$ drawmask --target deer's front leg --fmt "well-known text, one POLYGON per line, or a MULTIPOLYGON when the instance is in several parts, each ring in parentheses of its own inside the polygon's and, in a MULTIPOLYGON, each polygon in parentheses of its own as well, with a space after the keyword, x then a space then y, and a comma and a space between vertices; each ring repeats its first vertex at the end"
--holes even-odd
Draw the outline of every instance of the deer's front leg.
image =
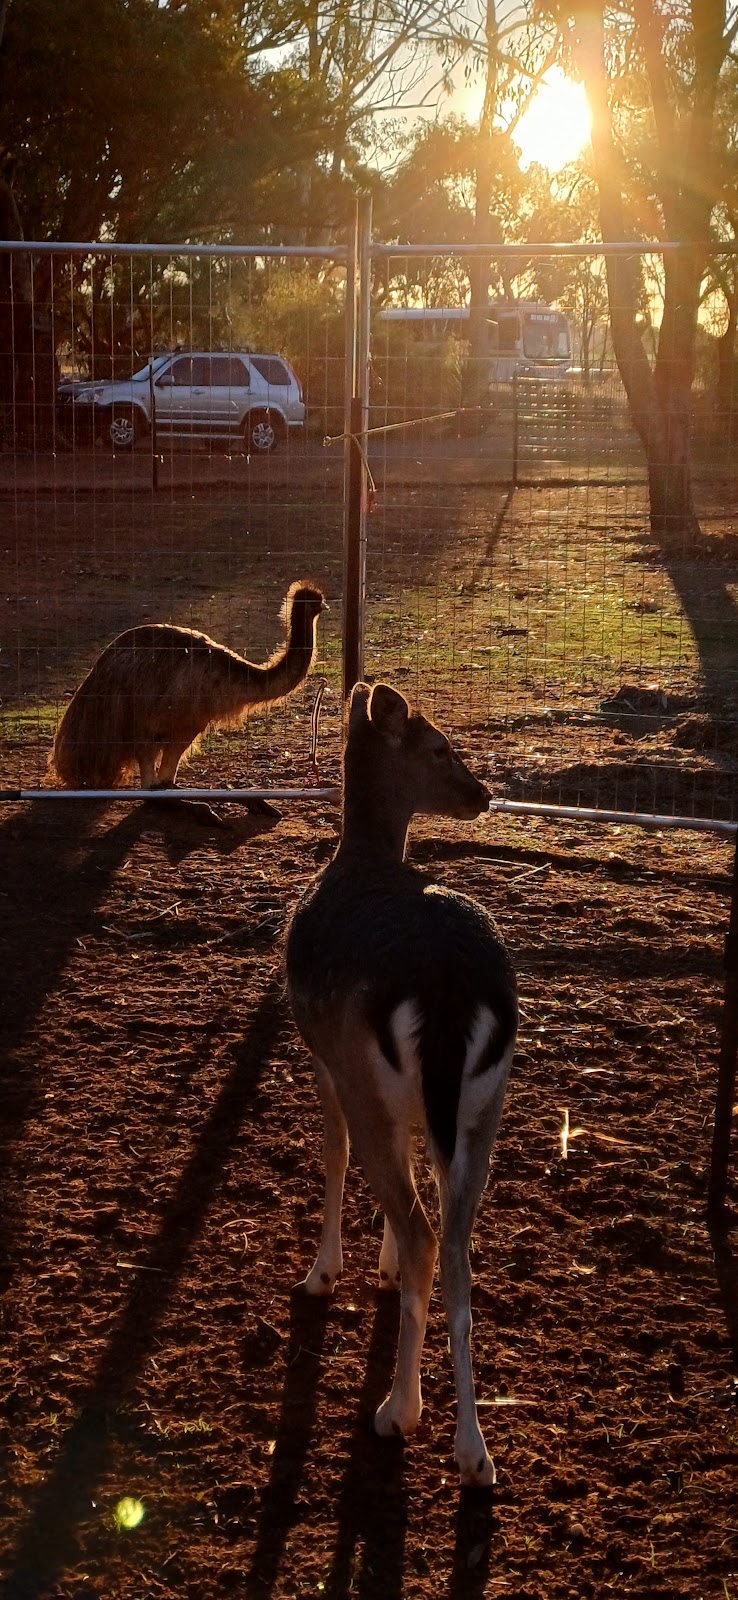
POLYGON ((313 1056, 313 1064, 323 1112, 324 1125, 323 1146, 325 1181, 325 1201, 320 1246, 315 1263, 302 1284, 307 1293, 318 1296, 331 1294, 342 1269, 341 1216, 344 1181, 349 1152, 348 1129, 329 1072, 319 1058, 313 1056))

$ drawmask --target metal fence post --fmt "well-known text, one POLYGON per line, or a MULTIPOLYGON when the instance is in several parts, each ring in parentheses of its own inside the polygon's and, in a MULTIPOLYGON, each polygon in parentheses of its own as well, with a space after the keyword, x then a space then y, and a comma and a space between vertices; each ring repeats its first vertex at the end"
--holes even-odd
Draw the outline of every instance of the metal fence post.
POLYGON ((518 487, 519 479, 519 394, 518 375, 516 370, 513 374, 513 437, 512 452, 511 485, 513 490, 518 487))
POLYGON ((738 839, 737 835, 733 869, 729 925, 725 943, 725 982, 720 1051, 708 1191, 708 1212, 713 1217, 722 1210, 727 1190, 733 1105, 736 1085, 736 1067, 738 1056, 738 839))
POLYGON ((159 478, 158 469, 159 465, 157 419, 153 369, 153 353, 149 363, 150 428, 152 459, 152 490, 157 492, 159 485, 159 478))
POLYGON ((366 562, 366 502, 367 494, 366 452, 368 419, 371 238, 372 197, 366 194, 358 201, 353 241, 347 266, 346 371, 347 375, 345 432, 344 507, 343 661, 343 694, 346 699, 363 672, 364 621, 366 562))

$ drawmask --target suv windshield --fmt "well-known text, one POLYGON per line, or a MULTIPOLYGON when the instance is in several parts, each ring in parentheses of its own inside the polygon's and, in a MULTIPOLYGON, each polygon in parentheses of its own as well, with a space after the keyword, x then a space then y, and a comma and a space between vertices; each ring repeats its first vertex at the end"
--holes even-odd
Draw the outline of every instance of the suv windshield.
POLYGON ((147 362, 144 367, 134 372, 130 381, 143 381, 149 379, 150 369, 153 369, 154 376, 160 370, 164 363, 170 359, 167 355, 160 355, 147 362))

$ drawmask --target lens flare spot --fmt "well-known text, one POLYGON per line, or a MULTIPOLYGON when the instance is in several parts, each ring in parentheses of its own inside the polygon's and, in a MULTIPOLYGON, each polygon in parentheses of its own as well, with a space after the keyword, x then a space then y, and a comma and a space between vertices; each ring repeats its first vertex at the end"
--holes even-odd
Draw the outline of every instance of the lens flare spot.
POLYGON ((118 1529, 131 1530, 139 1526, 145 1516, 145 1509, 143 1503, 138 1498, 126 1496, 120 1499, 115 1507, 114 1516, 118 1529))

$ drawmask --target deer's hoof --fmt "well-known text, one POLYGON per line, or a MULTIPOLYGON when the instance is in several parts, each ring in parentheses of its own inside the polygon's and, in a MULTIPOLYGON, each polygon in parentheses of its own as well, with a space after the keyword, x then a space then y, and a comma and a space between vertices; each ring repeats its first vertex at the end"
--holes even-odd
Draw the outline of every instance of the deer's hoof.
POLYGON ((381 1437, 409 1437, 416 1429, 420 1418, 422 1407, 420 1403, 413 1406, 402 1406, 390 1395, 375 1413, 374 1426, 376 1433, 381 1437))
POLYGON ((494 1464, 484 1445, 481 1451, 476 1455, 476 1459, 460 1461, 457 1455, 457 1463, 459 1468, 462 1487, 485 1488, 492 1487, 496 1481, 496 1476, 494 1464))
POLYGON ((379 1281, 378 1286, 383 1292, 392 1291, 399 1292, 401 1288, 401 1275, 399 1271, 394 1272, 390 1272, 384 1269, 380 1265, 379 1272, 379 1281))
POLYGON ((296 1286, 308 1294, 317 1297, 329 1297, 333 1292, 337 1281, 340 1276, 340 1271, 333 1273, 316 1264, 301 1283, 296 1286))

